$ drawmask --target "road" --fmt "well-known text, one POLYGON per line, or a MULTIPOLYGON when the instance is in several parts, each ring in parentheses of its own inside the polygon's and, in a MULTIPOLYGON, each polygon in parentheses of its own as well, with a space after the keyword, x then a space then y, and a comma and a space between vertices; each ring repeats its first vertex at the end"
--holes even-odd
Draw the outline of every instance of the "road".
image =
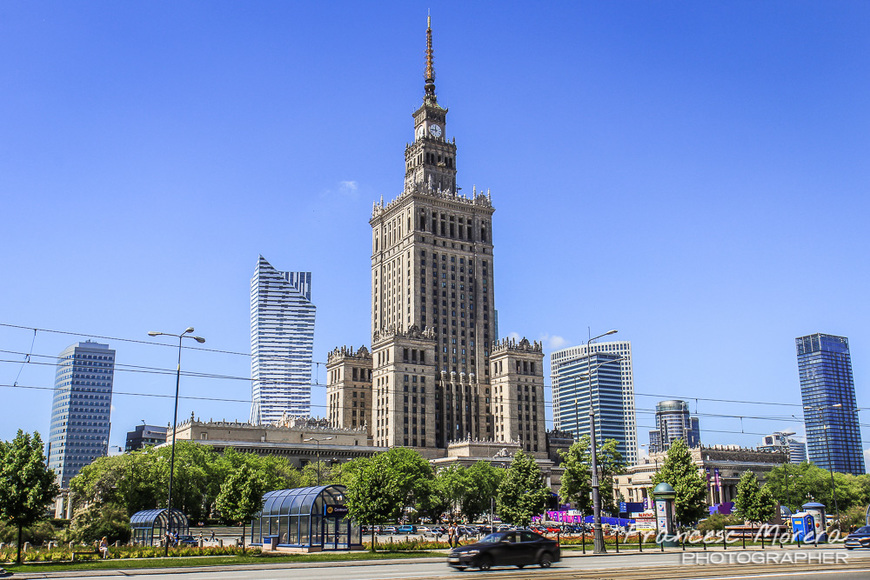
POLYGON ((852 552, 836 548, 794 550, 734 550, 684 553, 680 552, 583 556, 568 552, 565 558, 547 571, 534 566, 521 570, 513 568, 497 568, 490 572, 467 571, 461 572, 449 569, 442 559, 410 559, 390 562, 374 561, 306 563, 173 569, 106 571, 91 571, 79 573, 17 574, 13 578, 61 578, 70 579, 115 578, 139 578, 153 580, 307 580, 320 577, 324 580, 457 580, 483 577, 488 580, 539 578, 543 580, 606 580, 733 579, 763 576, 767 579, 818 580, 820 575, 836 574, 836 580, 867 580, 870 576, 870 551, 852 552))

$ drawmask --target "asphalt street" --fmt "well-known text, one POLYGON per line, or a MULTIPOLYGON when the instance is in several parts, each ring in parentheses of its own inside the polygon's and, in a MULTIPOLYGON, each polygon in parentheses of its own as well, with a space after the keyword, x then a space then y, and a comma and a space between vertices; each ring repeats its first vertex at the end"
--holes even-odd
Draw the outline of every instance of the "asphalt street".
POLYGON ((496 568, 491 572, 467 571, 461 572, 448 568, 443 559, 420 559, 385 562, 377 561, 278 564, 274 565, 108 571, 90 571, 78 573, 17 574, 12 578, 61 578, 70 579, 113 578, 146 578, 150 580, 310 580, 316 578, 327 580, 457 579, 483 577, 489 580, 536 578, 547 580, 587 579, 592 580, 661 580, 674 578, 689 579, 729 579, 761 577, 773 579, 807 580, 836 573, 838 580, 867 580, 870 576, 870 551, 858 552, 827 548, 822 549, 746 551, 738 550, 709 552, 589 555, 583 556, 568 552, 561 562, 546 570, 533 566, 521 570, 514 568, 496 568))

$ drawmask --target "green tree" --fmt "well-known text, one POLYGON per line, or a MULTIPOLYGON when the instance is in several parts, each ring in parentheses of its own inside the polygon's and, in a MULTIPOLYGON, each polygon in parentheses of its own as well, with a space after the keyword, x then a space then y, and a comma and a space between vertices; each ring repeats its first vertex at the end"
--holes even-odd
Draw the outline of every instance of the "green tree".
POLYGON ((453 464, 438 471, 431 487, 429 506, 430 510, 426 515, 433 519, 440 519, 441 515, 446 513, 450 519, 465 498, 467 481, 466 474, 466 468, 457 464, 453 464))
MULTIPOLYGON (((349 513, 351 517, 364 524, 372 525, 385 521, 395 521, 400 518, 407 506, 425 510, 432 494, 432 482, 434 474, 429 463, 416 452, 406 448, 394 448, 369 458, 356 460, 350 471, 346 496, 349 513)), ((374 551, 374 531, 371 547, 374 551)))
POLYGON ((47 469, 42 440, 36 431, 32 436, 19 430, 13 441, 0 443, 0 519, 9 522, 17 528, 17 563, 21 563, 22 533, 23 528, 45 518, 47 507, 59 493, 59 488, 55 481, 54 471, 47 469))
POLYGON ((509 523, 522 526, 528 526, 532 517, 542 513, 546 507, 550 494, 549 490, 544 481, 540 469, 534 459, 520 450, 514 457, 497 490, 496 500, 498 513, 503 520, 509 523))
POLYGON ((737 487, 737 496, 735 500, 735 508, 738 515, 748 522, 760 524, 774 517, 776 510, 776 503, 769 487, 760 485, 756 475, 750 471, 746 471, 742 475, 737 487))
MULTIPOLYGON (((811 463, 805 462, 798 465, 784 464, 777 467, 767 474, 767 484, 773 497, 794 511, 799 511, 802 504, 810 500, 822 502, 828 507, 828 511, 833 511, 833 500, 831 486, 831 473, 811 463)), ((838 506, 841 513, 846 512, 853 506, 866 506, 870 501, 870 475, 857 476, 843 473, 834 473, 834 479, 838 506)))
POLYGON ((560 497, 564 503, 571 503, 574 508, 585 514, 591 513, 592 505, 590 496, 592 491, 589 447, 590 436, 584 435, 579 440, 574 442, 566 452, 562 451, 564 473, 561 478, 560 497))
POLYGON ((222 485, 216 500, 216 507, 224 518, 231 521, 240 521, 242 525, 242 545, 244 548, 245 536, 245 524, 260 512, 263 506, 263 497, 265 485, 259 473, 251 469, 247 464, 243 464, 238 470, 228 476, 222 485))
POLYGON ((109 503, 101 505, 94 504, 77 511, 71 523, 70 531, 72 540, 82 543, 91 543, 99 540, 105 536, 110 544, 116 541, 126 542, 130 539, 131 533, 129 522, 129 517, 126 512, 126 508, 118 504, 109 503))
POLYGON ((493 506, 493 500, 504 476, 505 470, 494 466, 487 461, 479 461, 464 470, 463 477, 464 482, 463 489, 464 493, 461 499, 461 509, 464 516, 468 521, 473 522, 481 515, 490 511, 493 506))
POLYGON ((663 482, 669 483, 674 489, 676 493, 675 506, 675 514, 677 522, 684 527, 699 520, 707 514, 706 503, 706 483, 699 473, 685 442, 680 438, 671 443, 664 463, 652 479, 653 486, 663 482))
MULTIPOLYGON (((584 513, 590 513, 592 509, 590 495, 592 490, 591 481, 591 451, 589 435, 583 435, 579 440, 572 444, 567 453, 563 452, 565 472, 562 477, 560 496, 563 501, 571 503, 584 513)), ((624 471, 626 464, 618 448, 619 442, 614 439, 607 439, 597 451, 600 493, 603 511, 613 514, 618 512, 614 491, 615 477, 624 471)))

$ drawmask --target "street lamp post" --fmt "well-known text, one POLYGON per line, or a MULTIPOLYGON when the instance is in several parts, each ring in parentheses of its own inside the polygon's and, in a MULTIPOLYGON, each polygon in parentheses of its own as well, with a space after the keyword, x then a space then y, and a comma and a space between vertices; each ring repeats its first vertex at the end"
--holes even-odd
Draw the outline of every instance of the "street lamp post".
POLYGON ((331 440, 335 437, 331 436, 325 437, 313 437, 305 438, 304 441, 316 441, 317 467, 317 486, 319 487, 321 483, 321 475, 320 470, 321 466, 320 457, 320 451, 319 446, 321 441, 331 440))
POLYGON ((828 432, 830 425, 824 425, 823 428, 825 435, 826 448, 830 470, 832 495, 837 521, 837 529, 840 530, 840 519, 835 484, 833 465, 830 450, 830 445, 828 432))
MULTIPOLYGON (((825 433, 825 439, 826 451, 831 479, 831 490, 837 521, 837 529, 840 530, 840 518, 835 486, 834 471, 834 465, 832 459, 828 431, 830 427, 830 424, 826 424, 822 426, 825 433)), ((810 411, 817 411, 821 416, 823 409, 842 409, 843 405, 839 403, 827 406, 813 407, 804 407, 805 410, 810 411)))
POLYGON ((594 527, 594 554, 605 554, 606 552, 601 521, 601 503, 598 472, 596 436, 594 418, 594 411, 592 393, 591 342, 596 339, 619 332, 614 329, 588 340, 586 353, 587 357, 587 371, 589 383, 589 410, 591 462, 592 492, 594 527))
POLYGON ((176 384, 174 402, 174 415, 173 413, 170 470, 167 509, 167 536, 165 539, 165 545, 164 556, 168 556, 169 539, 172 529, 172 488, 174 472, 175 444, 176 437, 177 419, 180 379, 180 367, 182 344, 182 340, 184 337, 193 339, 200 344, 205 343, 205 338, 190 335, 194 332, 194 327, 188 327, 185 331, 178 335, 174 334, 152 331, 148 333, 151 337, 160 336, 169 336, 178 338, 178 358, 176 374, 176 384))

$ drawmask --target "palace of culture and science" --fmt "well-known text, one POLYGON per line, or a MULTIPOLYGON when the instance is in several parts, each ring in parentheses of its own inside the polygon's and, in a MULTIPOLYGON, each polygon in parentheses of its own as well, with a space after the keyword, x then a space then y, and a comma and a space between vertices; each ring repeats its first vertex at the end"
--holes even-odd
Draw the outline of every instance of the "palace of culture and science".
POLYGON ((406 146, 404 190, 394 201, 375 203, 370 221, 372 229, 372 338, 371 349, 336 348, 328 356, 327 404, 329 422, 336 427, 351 428, 367 427, 376 447, 410 446, 429 458, 445 457, 452 443, 475 441, 517 445, 537 458, 546 458, 543 381, 543 350, 539 342, 499 340, 495 333, 493 233, 493 208, 489 193, 473 191, 468 197, 457 186, 457 148, 454 139, 447 139, 447 111, 436 99, 431 23, 427 30, 425 81, 423 103, 413 114, 414 141, 406 146))

